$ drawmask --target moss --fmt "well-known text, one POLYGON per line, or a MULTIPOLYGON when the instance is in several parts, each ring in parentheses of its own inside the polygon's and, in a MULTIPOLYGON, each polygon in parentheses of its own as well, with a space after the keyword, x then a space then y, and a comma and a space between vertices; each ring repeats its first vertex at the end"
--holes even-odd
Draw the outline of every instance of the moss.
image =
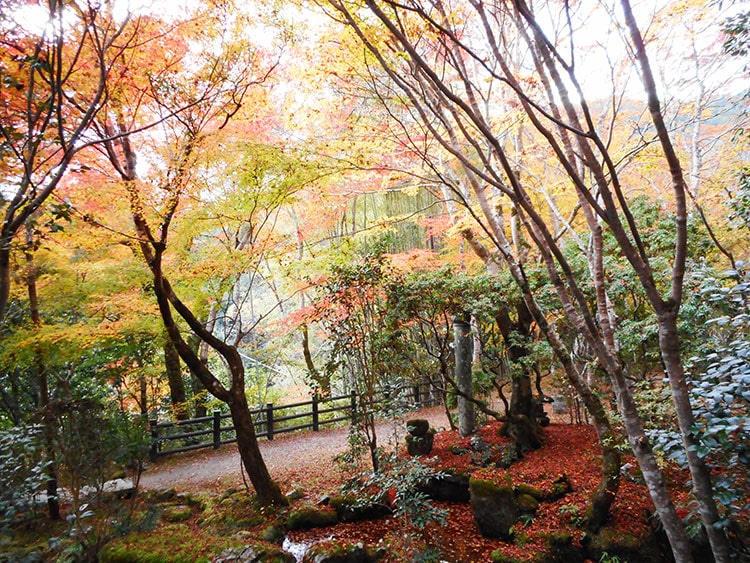
POLYGON ((470 491, 476 495, 483 496, 491 496, 509 492, 512 493, 512 487, 508 484, 502 485, 489 480, 482 479, 471 477, 469 481, 469 485, 470 491))
POLYGON ((166 525, 148 533, 132 533, 109 543, 100 551, 99 558, 100 563, 199 563, 211 561, 225 549, 233 547, 239 547, 239 540, 231 536, 215 535, 203 535, 197 536, 186 524, 179 523, 166 525))
POLYGON ((519 560, 513 557, 503 555, 499 550, 496 550, 491 553, 491 563, 519 563, 519 560))
POLYGON ((313 507, 306 507, 291 512, 288 517, 286 523, 287 530, 297 530, 330 526, 335 525, 338 521, 338 517, 335 511, 318 509, 313 507))
POLYGON ((276 543, 280 544, 283 542, 285 535, 285 531, 284 527, 276 524, 272 524, 266 528, 262 531, 260 536, 262 540, 271 543, 276 543))
POLYGON ((375 563, 378 559, 378 553, 368 549, 362 544, 341 543, 334 541, 327 541, 314 544, 305 555, 305 560, 316 561, 326 561, 332 563, 375 563))
POLYGON ((226 493, 220 497, 206 499, 206 507, 198 521, 200 525, 216 525, 229 531, 239 528, 247 528, 261 525, 266 521, 254 497, 243 491, 235 491, 230 494, 226 493))
POLYGON ((193 514, 192 509, 190 506, 179 504, 181 505, 169 505, 165 507, 162 516, 165 521, 174 523, 178 522, 182 522, 191 518, 193 514))
POLYGON ((516 499, 516 504, 521 512, 529 513, 533 513, 538 509, 539 505, 539 501, 532 496, 527 494, 520 494, 516 499))
POLYGON ((522 483, 515 486, 515 490, 518 495, 528 495, 532 497, 538 501, 542 501, 545 496, 544 492, 540 489, 531 485, 524 483, 522 483))
POLYGON ((588 550, 591 556, 597 559, 601 558, 605 553, 611 556, 616 556, 625 561, 655 561, 661 559, 661 551, 658 543, 653 534, 647 531, 643 535, 638 535, 612 527, 605 527, 600 530, 598 534, 588 536, 588 550))
POLYGON ((551 502, 560 499, 573 490, 568 477, 564 474, 562 474, 555 479, 549 489, 544 494, 544 500, 551 502))
POLYGON ((543 533, 539 535, 546 545, 552 548, 566 546, 572 544, 572 535, 566 531, 553 531, 555 532, 543 533))

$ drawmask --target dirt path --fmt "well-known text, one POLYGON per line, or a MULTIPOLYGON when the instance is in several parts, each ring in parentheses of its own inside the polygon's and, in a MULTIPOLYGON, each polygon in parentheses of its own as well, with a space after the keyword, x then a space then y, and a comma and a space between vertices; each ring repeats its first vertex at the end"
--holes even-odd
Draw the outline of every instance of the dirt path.
MULTIPOLYGON (((287 486, 292 486, 296 482, 303 482, 307 485, 327 481, 331 473, 337 471, 333 458, 347 448, 348 427, 327 429, 322 431, 279 435, 271 441, 261 439, 259 443, 263 458, 273 478, 287 486)), ((173 489, 179 492, 203 490, 222 491, 230 487, 242 486, 243 482, 240 459, 236 447, 230 443, 219 450, 208 449, 186 454, 177 454, 148 465, 141 478, 140 486, 148 490, 173 489)), ((411 414, 408 418, 425 418, 438 430, 448 428, 448 422, 442 407, 434 407, 411 414)), ((394 425, 388 421, 378 424, 378 440, 384 444, 394 434, 394 425)), ((403 439, 406 430, 402 427, 398 431, 403 439)))

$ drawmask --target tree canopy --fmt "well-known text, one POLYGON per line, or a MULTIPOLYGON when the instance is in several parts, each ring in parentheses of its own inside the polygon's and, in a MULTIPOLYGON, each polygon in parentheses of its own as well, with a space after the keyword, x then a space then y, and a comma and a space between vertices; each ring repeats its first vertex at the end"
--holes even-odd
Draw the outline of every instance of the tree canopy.
MULTIPOLYGON (((734 6, 713 2, 533 2, 341 0, 290 3, 214 1, 174 7, 167 1, 136 9, 112 2, 0 0, 0 206, 0 430, 43 422, 41 454, 49 456, 49 484, 70 465, 55 431, 73 424, 65 408, 91 400, 117 412, 149 418, 205 414, 209 401, 232 414, 245 469, 262 504, 286 502, 261 458, 249 411, 255 398, 246 374, 262 372, 267 389, 276 376, 319 393, 354 390, 366 398, 406 382, 428 379, 450 412, 455 400, 501 420, 519 455, 544 443, 543 403, 564 390, 583 400, 604 451, 600 489, 592 493, 587 525, 594 531, 604 525, 621 481, 621 452, 634 454, 677 562, 692 561, 689 528, 680 516, 680 502, 666 484, 662 461, 666 456, 690 471, 694 522, 706 532, 716 562, 730 561, 737 550, 730 528, 741 507, 747 464, 747 320, 748 246, 747 15, 734 6), (456 384, 455 319, 465 319, 472 342, 472 394, 456 384)), ((361 422, 375 471, 379 463, 374 413, 364 399, 361 422)))

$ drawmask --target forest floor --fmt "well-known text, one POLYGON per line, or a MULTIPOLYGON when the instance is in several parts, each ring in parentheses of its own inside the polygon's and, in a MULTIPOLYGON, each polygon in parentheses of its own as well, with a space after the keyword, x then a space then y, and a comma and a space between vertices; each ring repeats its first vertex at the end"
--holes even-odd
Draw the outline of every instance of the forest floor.
MULTIPOLYGON (((592 549, 580 547, 592 541, 580 527, 588 501, 599 482, 601 454, 592 426, 571 424, 558 416, 545 430, 545 444, 540 450, 529 452, 507 469, 498 468, 495 463, 480 463, 469 438, 463 438, 449 428, 445 413, 439 407, 412 414, 409 418, 426 418, 437 431, 431 456, 435 456, 436 469, 465 473, 500 483, 527 484, 546 492, 564 475, 572 489, 562 498, 541 503, 536 511, 517 524, 514 543, 485 538, 479 532, 469 503, 435 502, 436 507, 448 511, 447 523, 417 530, 398 518, 388 517, 374 521, 339 523, 330 527, 288 532, 287 541, 310 545, 325 539, 345 543, 362 542, 369 546, 392 545, 409 533, 410 541, 439 550, 441 562, 475 562, 511 560, 526 561, 541 553, 550 551, 551 543, 562 541, 564 545, 552 546, 553 551, 572 548, 578 554, 592 553, 597 561, 604 554, 612 561, 664 561, 661 546, 651 546, 650 554, 638 559, 614 558, 616 553, 605 544, 592 549)), ((280 436, 272 441, 260 441, 261 451, 272 475, 285 491, 299 490, 303 496, 292 505, 316 505, 327 495, 336 495, 347 477, 334 461, 334 457, 347 449, 347 428, 336 428, 319 432, 280 436)), ((146 490, 174 489, 178 492, 219 491, 245 486, 236 449, 228 445, 217 451, 206 451, 170 457, 149 466, 142 476, 141 485, 146 490)), ((646 488, 637 482, 637 476, 623 479, 605 536, 626 541, 634 550, 652 538, 653 508, 646 488)), ((499 423, 494 422, 481 426, 478 433, 486 443, 507 452, 510 442, 498 436, 499 423)), ((383 422, 379 428, 379 440, 385 441, 394 436, 403 444, 406 430, 383 422)), ((388 561, 411 560, 401 553, 388 561)), ((675 489, 682 489, 684 483, 674 482, 675 489)))

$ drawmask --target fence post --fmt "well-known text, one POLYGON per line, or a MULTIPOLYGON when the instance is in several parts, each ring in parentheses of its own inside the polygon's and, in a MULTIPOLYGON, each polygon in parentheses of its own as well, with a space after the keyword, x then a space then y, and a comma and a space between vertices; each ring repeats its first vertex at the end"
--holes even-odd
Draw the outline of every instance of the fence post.
POLYGON ((221 416, 220 411, 214 409, 213 414, 213 449, 219 449, 221 442, 221 416))
POLYGON ((313 393, 312 398, 312 427, 313 431, 319 431, 319 410, 318 397, 317 393, 313 393))
POLYGON ((414 402, 417 407, 421 407, 422 405, 420 388, 420 384, 418 383, 413 386, 413 396, 414 402))
POLYGON ((158 453, 158 440, 157 419, 150 419, 149 421, 150 433, 152 440, 149 453, 149 458, 152 462, 156 461, 158 453))
POLYGON ((273 425, 273 404, 269 402, 266 406, 266 431, 268 440, 273 440, 273 432, 274 434, 273 425))

